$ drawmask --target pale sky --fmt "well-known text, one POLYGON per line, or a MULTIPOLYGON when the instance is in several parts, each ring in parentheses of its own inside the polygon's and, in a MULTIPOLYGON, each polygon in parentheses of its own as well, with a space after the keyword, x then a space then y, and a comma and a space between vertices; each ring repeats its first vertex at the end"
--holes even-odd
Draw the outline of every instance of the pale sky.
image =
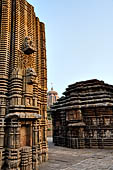
POLYGON ((59 97, 64 92, 68 85, 80 81, 87 80, 97 78, 95 79, 103 80, 107 83, 113 84, 113 0, 27 0, 35 7, 35 11, 40 20, 45 23, 46 31, 46 39, 47 55, 48 77, 48 91, 51 87, 51 81, 53 84, 54 89, 59 93, 59 97))

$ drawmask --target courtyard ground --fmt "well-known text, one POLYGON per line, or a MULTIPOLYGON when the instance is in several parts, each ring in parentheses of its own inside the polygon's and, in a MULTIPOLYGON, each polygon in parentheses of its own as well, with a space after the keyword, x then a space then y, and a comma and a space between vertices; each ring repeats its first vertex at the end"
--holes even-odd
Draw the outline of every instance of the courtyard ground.
POLYGON ((51 138, 48 139, 49 149, 49 158, 48 162, 44 163, 40 166, 39 170, 113 170, 113 150, 111 149, 71 149, 62 147, 54 146, 51 138))

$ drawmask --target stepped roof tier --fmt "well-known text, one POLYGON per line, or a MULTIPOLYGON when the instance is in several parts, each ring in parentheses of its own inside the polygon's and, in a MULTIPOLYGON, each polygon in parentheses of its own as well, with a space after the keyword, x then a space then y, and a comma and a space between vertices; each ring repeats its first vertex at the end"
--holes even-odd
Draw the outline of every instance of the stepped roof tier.
POLYGON ((57 102, 51 107, 51 111, 53 119, 53 140, 56 145, 64 146, 74 148, 113 148, 113 85, 110 85, 96 79, 91 79, 93 80, 90 80, 78 82, 68 86, 63 94, 64 94, 64 96, 57 100, 57 102))
POLYGON ((96 79, 91 79, 93 80, 90 80, 78 82, 68 86, 69 87, 65 89, 67 90, 62 94, 66 95, 60 98, 59 98, 52 108, 53 111, 59 109, 64 109, 79 108, 90 107, 107 106, 113 106, 113 85, 110 85, 103 82, 105 81, 100 81, 96 79))

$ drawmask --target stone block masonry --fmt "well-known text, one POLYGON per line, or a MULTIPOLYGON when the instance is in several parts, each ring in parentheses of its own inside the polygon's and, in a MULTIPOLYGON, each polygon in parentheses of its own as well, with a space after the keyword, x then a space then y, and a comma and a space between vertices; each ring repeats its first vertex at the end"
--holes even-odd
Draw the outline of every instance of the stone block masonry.
POLYGON ((48 159, 47 132, 47 77, 46 54, 45 25, 39 19, 35 14, 33 6, 29 4, 26 0, 0 0, 0 156, 0 170, 37 170, 39 164, 40 164, 48 159))
POLYGON ((64 91, 64 96, 59 99, 58 102, 53 105, 51 109, 52 114, 53 118, 53 140, 56 145, 63 146, 71 148, 101 148, 99 149, 106 148, 113 148, 113 85, 110 85, 98 80, 94 79, 92 80, 85 81, 74 83, 76 84, 69 85, 65 92, 64 91))

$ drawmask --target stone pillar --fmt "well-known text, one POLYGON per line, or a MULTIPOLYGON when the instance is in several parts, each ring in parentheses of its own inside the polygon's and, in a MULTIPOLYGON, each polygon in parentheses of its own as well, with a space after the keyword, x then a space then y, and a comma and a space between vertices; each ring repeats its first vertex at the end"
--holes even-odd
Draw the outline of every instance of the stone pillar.
MULTIPOLYGON (((7 99, 7 91, 8 81, 8 77, 4 75, 0 75, 0 169, 1 169, 5 161, 5 149, 4 145, 5 137, 5 116, 7 112, 7 108, 8 104, 7 99)), ((2 62, 0 58, 0 64, 1 66, 1 62, 2 62)), ((1 55, 0 53, 0 57, 1 59, 1 55)))
POLYGON ((32 170, 33 169, 32 166, 32 148, 28 146, 24 146, 23 148, 22 146, 21 153, 21 170, 32 170))
POLYGON ((33 121, 33 154, 32 152, 33 156, 33 168, 36 170, 38 170, 39 161, 38 152, 38 130, 37 119, 34 123, 33 121))
POLYGON ((20 170, 20 166, 19 168, 20 162, 20 148, 19 150, 20 144, 19 146, 20 140, 20 125, 17 119, 10 119, 6 120, 7 122, 7 127, 9 130, 9 134, 6 139, 6 143, 7 141, 6 146, 6 170, 20 170))

